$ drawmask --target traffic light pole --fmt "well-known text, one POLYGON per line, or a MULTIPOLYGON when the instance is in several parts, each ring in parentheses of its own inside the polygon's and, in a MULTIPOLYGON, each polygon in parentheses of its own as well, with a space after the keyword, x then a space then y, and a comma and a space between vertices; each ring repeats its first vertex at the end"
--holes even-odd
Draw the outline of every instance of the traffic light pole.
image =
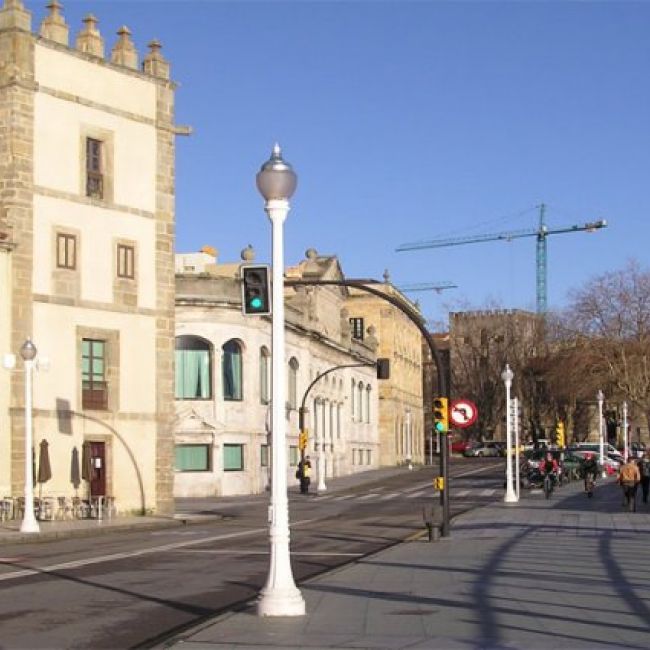
POLYGON ((300 454, 301 462, 303 462, 305 458, 305 451, 307 439, 306 435, 307 431, 305 427, 305 420, 308 409, 306 406, 306 402, 309 394, 314 385, 321 379, 332 372, 342 369, 349 368, 377 366, 376 363, 365 363, 341 365, 330 368, 315 378, 309 385, 305 391, 299 411, 299 433, 305 435, 304 444, 300 444, 300 454))
MULTIPOLYGON (((399 299, 369 285, 384 284, 373 279, 320 280, 287 278, 284 282, 284 286, 341 286, 352 287, 365 292, 370 293, 390 303, 407 316, 417 327, 428 344, 432 357, 436 366, 438 394, 448 397, 448 389, 440 355, 433 338, 426 328, 421 314, 399 299)), ((443 481, 442 489, 440 491, 440 502, 442 509, 441 536, 446 538, 450 533, 450 518, 448 472, 449 460, 449 442, 448 433, 441 434, 442 445, 440 451, 440 471, 443 481)))

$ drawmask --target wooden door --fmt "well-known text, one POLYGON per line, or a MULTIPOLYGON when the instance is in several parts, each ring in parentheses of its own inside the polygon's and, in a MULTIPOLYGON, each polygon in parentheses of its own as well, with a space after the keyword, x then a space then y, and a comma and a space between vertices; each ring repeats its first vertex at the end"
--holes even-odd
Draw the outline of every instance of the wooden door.
POLYGON ((92 472, 90 484, 90 492, 91 496, 106 496, 106 469, 105 446, 105 442, 91 442, 91 464, 92 472))

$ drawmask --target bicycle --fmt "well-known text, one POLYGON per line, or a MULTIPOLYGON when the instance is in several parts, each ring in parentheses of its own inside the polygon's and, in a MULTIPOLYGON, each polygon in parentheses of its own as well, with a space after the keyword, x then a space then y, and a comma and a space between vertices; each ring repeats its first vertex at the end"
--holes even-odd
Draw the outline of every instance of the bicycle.
POLYGON ((553 479, 552 474, 548 473, 544 477, 544 482, 543 487, 545 498, 549 499, 553 491, 554 483, 553 479))

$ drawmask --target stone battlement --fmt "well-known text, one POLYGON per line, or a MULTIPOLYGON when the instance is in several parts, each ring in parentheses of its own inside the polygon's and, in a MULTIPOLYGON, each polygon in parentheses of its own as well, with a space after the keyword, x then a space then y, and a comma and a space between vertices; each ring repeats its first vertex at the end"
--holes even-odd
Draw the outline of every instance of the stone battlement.
MULTIPOLYGON (((69 43, 69 28, 62 13, 62 4, 57 0, 52 0, 46 5, 50 12, 42 21, 39 32, 41 38, 95 57, 105 59, 105 44, 98 27, 98 19, 92 14, 86 15, 83 20, 84 25, 77 34, 73 48, 69 43)), ((167 81, 170 77, 170 66, 160 52, 162 46, 158 40, 153 40, 148 44, 149 50, 139 66, 138 54, 132 39, 130 30, 125 26, 121 26, 117 32, 118 38, 111 51, 109 61, 113 64, 140 71, 167 81)), ((0 30, 11 29, 18 29, 31 32, 31 12, 26 9, 22 0, 4 0, 3 6, 0 10, 0 30)))

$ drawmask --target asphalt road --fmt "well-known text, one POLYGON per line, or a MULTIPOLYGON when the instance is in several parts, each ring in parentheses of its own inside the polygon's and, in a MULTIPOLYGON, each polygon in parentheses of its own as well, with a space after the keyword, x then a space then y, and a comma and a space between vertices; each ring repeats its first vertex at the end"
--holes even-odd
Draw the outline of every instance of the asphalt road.
MULTIPOLYGON (((264 583, 268 567, 267 495, 202 502, 206 515, 217 514, 222 518, 171 530, 140 531, 90 538, 61 540, 3 548, 0 563, 0 648, 144 648, 153 646, 191 626, 255 597, 264 583)), ((436 468, 424 468, 372 483, 321 496, 290 493, 292 567, 297 582, 385 548, 423 530, 423 507, 434 502, 432 483, 436 468)), ((454 514, 503 497, 503 459, 454 459, 451 465, 451 509, 454 514)))

